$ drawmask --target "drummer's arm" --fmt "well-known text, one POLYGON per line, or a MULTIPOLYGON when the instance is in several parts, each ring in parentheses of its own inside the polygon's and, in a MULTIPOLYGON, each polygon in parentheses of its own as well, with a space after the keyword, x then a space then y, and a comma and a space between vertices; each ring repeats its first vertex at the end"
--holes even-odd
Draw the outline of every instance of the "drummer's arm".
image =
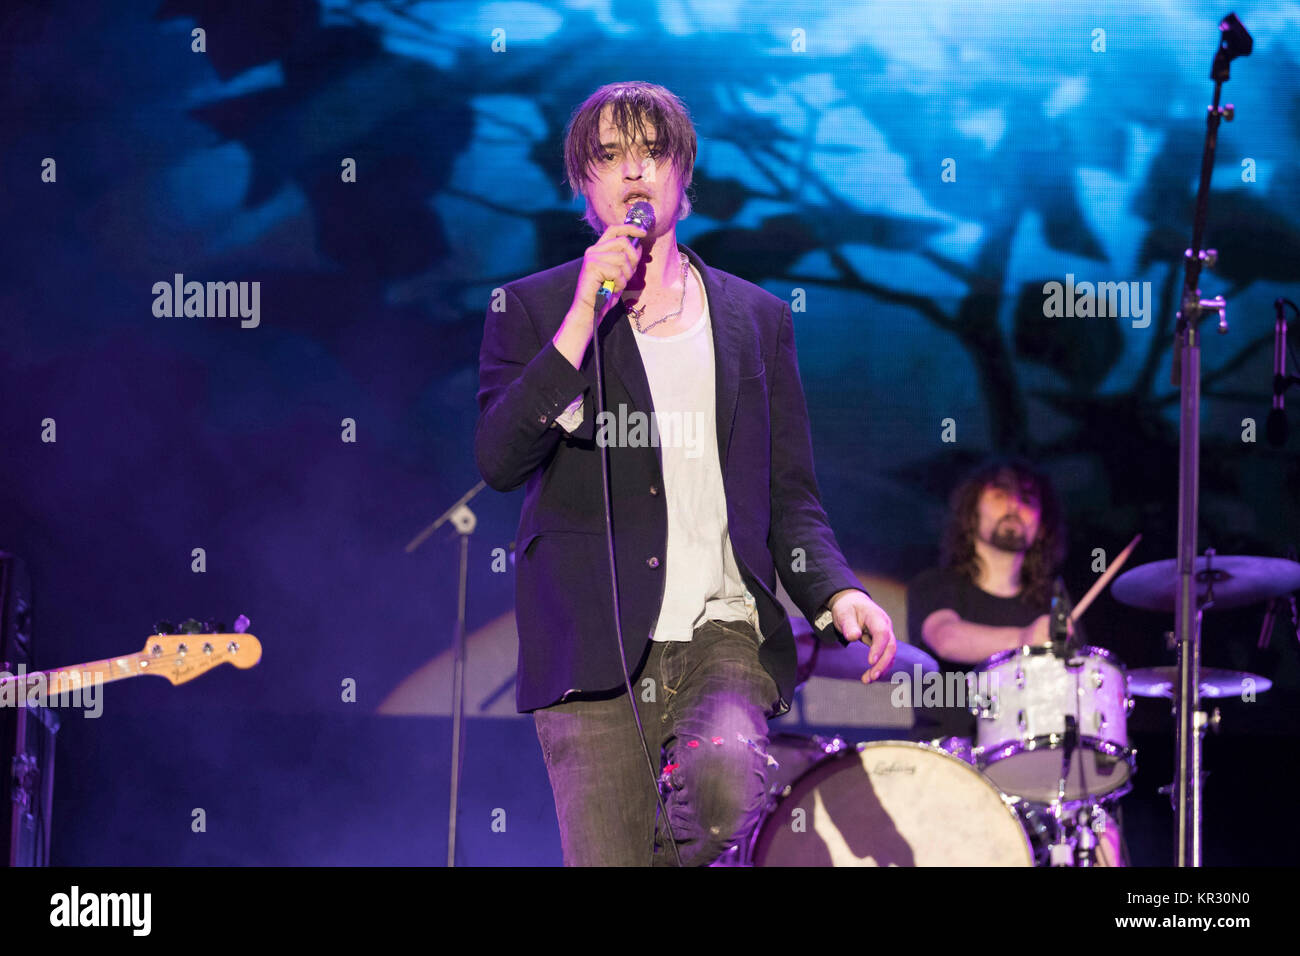
POLYGON ((962 619, 953 609, 940 609, 927 616, 922 624, 924 641, 942 658, 961 663, 979 663, 1000 651, 1016 649, 1022 645, 1044 643, 1050 640, 1047 615, 1043 615, 1026 628, 999 627, 976 624, 962 619))

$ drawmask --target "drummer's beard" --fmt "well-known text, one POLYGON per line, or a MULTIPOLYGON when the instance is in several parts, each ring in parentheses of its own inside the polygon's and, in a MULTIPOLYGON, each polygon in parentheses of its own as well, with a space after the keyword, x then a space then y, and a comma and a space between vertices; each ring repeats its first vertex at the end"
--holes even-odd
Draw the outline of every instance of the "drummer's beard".
POLYGON ((1014 519, 1004 518, 998 522, 993 531, 988 542, 993 547, 999 550, 1012 553, 1019 553, 1027 551, 1031 545, 1024 527, 1019 521, 1014 519))

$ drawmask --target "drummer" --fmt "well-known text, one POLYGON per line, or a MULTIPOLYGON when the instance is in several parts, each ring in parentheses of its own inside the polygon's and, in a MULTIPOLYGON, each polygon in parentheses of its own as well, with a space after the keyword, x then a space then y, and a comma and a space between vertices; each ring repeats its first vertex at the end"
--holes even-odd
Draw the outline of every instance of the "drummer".
MULTIPOLYGON (((944 688, 954 686, 947 673, 967 674, 992 655, 1024 646, 1051 643, 1049 613, 1054 582, 1065 553, 1065 532, 1062 506, 1046 474, 1021 458, 994 458, 982 464, 960 482, 950 497, 950 511, 941 546, 941 566, 921 573, 907 586, 907 616, 911 643, 931 649, 945 675, 944 688)), ((915 739, 961 738, 968 742, 975 737, 975 718, 964 701, 944 700, 944 706, 915 707, 915 739)), ((1115 866, 1118 859, 1118 827, 1108 826, 1106 839, 1099 843, 1101 862, 1115 866)))

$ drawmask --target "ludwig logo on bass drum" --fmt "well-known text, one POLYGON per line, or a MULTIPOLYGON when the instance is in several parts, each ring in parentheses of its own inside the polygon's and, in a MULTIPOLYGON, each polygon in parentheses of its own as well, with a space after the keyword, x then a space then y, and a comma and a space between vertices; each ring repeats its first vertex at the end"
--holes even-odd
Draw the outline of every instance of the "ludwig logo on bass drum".
POLYGON ((881 775, 900 774, 913 775, 916 771, 916 765, 897 762, 881 762, 874 765, 869 772, 873 775, 881 775))

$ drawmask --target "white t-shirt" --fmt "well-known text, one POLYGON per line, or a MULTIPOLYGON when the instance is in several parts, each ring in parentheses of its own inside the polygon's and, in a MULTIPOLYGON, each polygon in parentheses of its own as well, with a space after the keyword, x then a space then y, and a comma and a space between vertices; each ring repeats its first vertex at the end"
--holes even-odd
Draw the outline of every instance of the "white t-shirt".
POLYGON ((716 422, 715 361, 710 312, 701 277, 691 266, 705 303, 698 319, 689 328, 665 338, 642 334, 633 329, 651 390, 661 454, 668 519, 667 555, 662 565, 666 574, 663 604, 651 637, 660 641, 690 641, 694 628, 707 620, 748 621, 758 633, 757 604, 744 585, 730 542, 724 484, 719 457, 716 422))

